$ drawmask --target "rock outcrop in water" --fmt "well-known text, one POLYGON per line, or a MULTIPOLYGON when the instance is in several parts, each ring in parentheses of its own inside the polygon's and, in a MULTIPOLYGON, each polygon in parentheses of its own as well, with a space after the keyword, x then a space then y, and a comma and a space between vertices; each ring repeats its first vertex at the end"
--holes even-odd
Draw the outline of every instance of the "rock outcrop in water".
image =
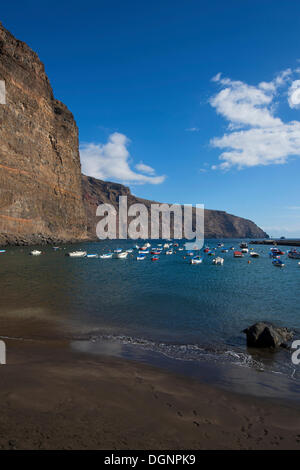
MULTIPOLYGON (((150 204, 155 202, 135 197, 131 192, 129 188, 123 185, 110 182, 106 182, 82 175, 82 180, 84 204, 86 209, 88 224, 88 231, 91 237, 95 237, 96 227, 96 222, 101 219, 96 217, 96 209, 99 204, 104 203, 109 203, 113 205, 117 208, 119 195, 128 197, 128 206, 137 203, 141 203, 145 205, 150 213, 150 204)), ((238 217, 227 213, 223 211, 211 210, 205 210, 205 238, 264 238, 268 236, 264 231, 259 228, 256 224, 249 220, 238 217)))
MULTIPOLYGON (((0 24, 0 79, 6 82, 6 105, 0 105, 0 245, 17 244, 53 243, 84 240, 88 237, 96 239, 96 206, 103 202, 109 202, 117 206, 119 195, 128 195, 128 204, 143 203, 149 208, 152 201, 145 200, 133 196, 128 188, 120 184, 101 181, 81 175, 81 169, 78 144, 78 129, 71 113, 64 104, 54 98, 53 92, 43 66, 37 55, 24 43, 17 39, 0 24)), ((220 211, 205 210, 205 237, 246 237, 261 238, 267 235, 252 222, 220 211)))
POLYGON ((64 104, 55 99, 43 65, 36 54, 24 43, 16 39, 0 24, 0 80, 4 80, 6 85, 6 105, 0 105, 0 243, 31 243, 62 240, 83 239, 86 235, 86 216, 82 199, 81 176, 81 168, 78 147, 78 129, 71 113, 64 104))
POLYGON ((287 347, 288 342, 293 338, 293 333, 284 327, 276 327, 268 322, 258 322, 242 331, 247 335, 247 347, 264 348, 270 348, 287 347))

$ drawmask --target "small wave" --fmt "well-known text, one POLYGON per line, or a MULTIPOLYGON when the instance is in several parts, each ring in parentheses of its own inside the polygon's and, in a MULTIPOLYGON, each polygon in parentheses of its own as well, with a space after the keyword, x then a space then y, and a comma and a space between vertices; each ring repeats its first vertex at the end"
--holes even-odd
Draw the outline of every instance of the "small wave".
POLYGON ((255 359, 250 355, 244 352, 229 350, 225 348, 205 347, 194 344, 174 344, 162 342, 157 342, 141 338, 122 335, 93 335, 89 338, 91 342, 107 341, 120 343, 124 345, 141 347, 145 350, 161 354, 169 358, 184 361, 220 361, 233 363, 240 366, 254 368, 257 370, 263 371, 264 367, 263 363, 255 359))

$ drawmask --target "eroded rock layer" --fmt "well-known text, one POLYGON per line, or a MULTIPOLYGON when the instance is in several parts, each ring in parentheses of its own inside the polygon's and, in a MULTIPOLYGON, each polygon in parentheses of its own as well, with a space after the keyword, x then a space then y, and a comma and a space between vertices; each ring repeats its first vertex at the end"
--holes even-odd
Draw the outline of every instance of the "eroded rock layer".
POLYGON ((78 146, 78 130, 72 115, 65 105, 55 99, 43 65, 36 54, 24 43, 15 39, 0 23, 0 80, 5 80, 6 90, 6 104, 0 106, 0 243, 31 243, 55 240, 67 241, 73 239, 83 239, 86 235, 86 217, 82 199, 81 170, 78 146))

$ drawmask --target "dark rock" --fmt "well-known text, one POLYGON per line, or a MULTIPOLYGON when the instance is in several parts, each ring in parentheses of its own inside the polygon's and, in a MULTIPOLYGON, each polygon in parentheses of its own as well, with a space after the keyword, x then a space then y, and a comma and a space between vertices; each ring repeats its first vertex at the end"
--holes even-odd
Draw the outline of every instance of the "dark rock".
POLYGON ((247 346, 251 347, 262 348, 270 348, 287 347, 287 343, 293 338, 293 332, 284 327, 276 327, 268 322, 258 322, 242 331, 247 335, 247 346))

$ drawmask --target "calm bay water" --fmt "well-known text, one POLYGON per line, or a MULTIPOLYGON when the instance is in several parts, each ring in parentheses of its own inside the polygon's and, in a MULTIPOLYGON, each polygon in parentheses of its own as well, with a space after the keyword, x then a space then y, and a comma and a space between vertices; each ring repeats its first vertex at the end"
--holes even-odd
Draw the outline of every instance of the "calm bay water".
MULTIPOLYGON (((300 331, 299 304, 300 269, 297 261, 284 257, 286 266, 282 269, 272 266, 267 245, 253 247, 261 256, 247 264, 250 258, 247 254, 243 259, 234 259, 232 250, 221 255, 221 248, 215 251, 226 260, 223 266, 212 265, 212 257, 204 255, 203 265, 189 265, 182 251, 170 256, 162 254, 158 262, 150 262, 150 254, 145 261, 136 261, 136 255, 125 260, 111 259, 77 259, 66 257, 66 252, 83 249, 90 253, 103 253, 118 247, 126 249, 133 247, 134 242, 127 240, 64 246, 58 252, 49 247, 43 248, 44 254, 39 257, 28 256, 32 248, 11 247, 0 258, 1 291, 0 304, 0 336, 31 338, 49 338, 58 335, 72 339, 75 348, 89 352, 121 355, 156 363, 159 357, 164 358, 167 367, 171 368, 168 361, 181 360, 196 372, 197 365, 209 361, 219 364, 235 364, 259 375, 259 380, 263 382, 261 373, 274 374, 296 391, 300 374, 291 362, 290 353, 286 351, 273 354, 247 350, 242 329, 259 320, 266 320, 300 331)), ((224 240, 225 248, 232 246, 238 248, 240 240, 224 240)), ((211 249, 217 246, 218 240, 206 240, 211 249)))

